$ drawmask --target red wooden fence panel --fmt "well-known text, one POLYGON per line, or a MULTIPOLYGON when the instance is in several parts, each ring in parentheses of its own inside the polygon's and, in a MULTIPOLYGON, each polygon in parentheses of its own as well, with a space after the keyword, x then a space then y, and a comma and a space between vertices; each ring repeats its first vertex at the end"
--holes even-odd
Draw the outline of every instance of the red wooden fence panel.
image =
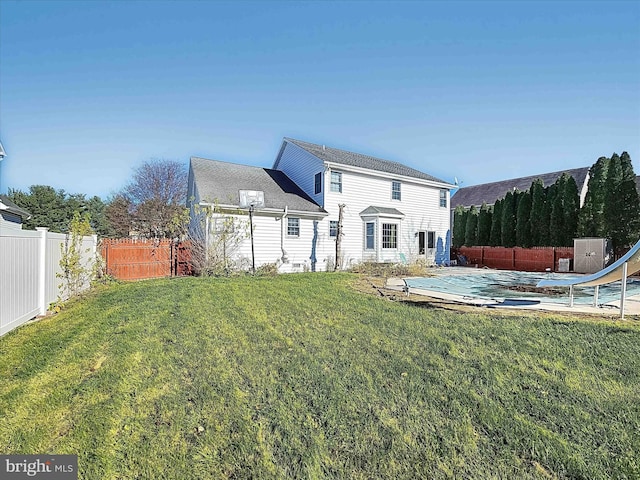
POLYGON ((461 247, 453 252, 459 255, 464 255, 467 259, 467 263, 471 265, 485 266, 491 268, 535 272, 543 272, 547 269, 554 271, 559 271, 559 260, 568 258, 573 260, 573 247, 536 247, 527 249, 518 247, 511 248, 482 246, 484 247, 461 247))
POLYGON ((167 239, 160 240, 156 239, 130 239, 103 239, 101 246, 101 254, 105 261, 107 274, 122 280, 136 280, 152 278, 168 277, 174 275, 188 275, 192 272, 189 263, 189 245, 184 243, 177 243, 167 239))

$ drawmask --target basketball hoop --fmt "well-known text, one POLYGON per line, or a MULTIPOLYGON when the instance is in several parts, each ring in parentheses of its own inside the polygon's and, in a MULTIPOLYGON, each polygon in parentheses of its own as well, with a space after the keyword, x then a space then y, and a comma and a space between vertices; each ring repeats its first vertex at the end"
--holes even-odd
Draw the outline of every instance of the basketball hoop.
POLYGON ((250 224, 251 248, 252 252, 252 272, 255 273, 255 256, 254 251, 253 228, 253 214, 254 210, 264 208, 264 191, 243 190, 239 190, 240 208, 247 209, 249 210, 250 224))

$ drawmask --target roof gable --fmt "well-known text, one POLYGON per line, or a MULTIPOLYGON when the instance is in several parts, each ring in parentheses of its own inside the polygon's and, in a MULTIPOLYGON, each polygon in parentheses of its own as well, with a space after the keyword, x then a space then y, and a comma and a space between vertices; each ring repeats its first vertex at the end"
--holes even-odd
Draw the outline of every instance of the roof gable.
POLYGON ((0 195, 0 209, 4 210, 20 217, 23 219, 27 220, 31 217, 31 213, 24 209, 20 207, 13 202, 5 195, 0 195))
POLYGON ((461 205, 465 207, 469 207, 473 205, 478 206, 483 204, 492 205, 499 199, 503 198, 508 191, 518 190, 524 191, 529 189, 533 181, 539 178, 542 180, 545 187, 552 184, 565 172, 574 178, 580 192, 588 177, 589 167, 584 167, 518 178, 460 188, 451 198, 451 208, 461 205))
POLYGON ((265 202, 265 208, 283 209, 287 207, 291 210, 314 213, 327 213, 305 193, 282 171, 200 158, 192 156, 190 166, 195 184, 201 200, 205 202, 212 202, 216 201, 224 205, 239 205, 239 190, 258 190, 264 192, 265 202))
MULTIPOLYGON (((326 162, 366 169, 395 175, 415 178, 445 184, 449 183, 435 177, 397 162, 382 159, 371 156, 311 143, 285 137, 283 142, 289 142, 303 149, 323 161, 326 162)), ((277 168, 278 159, 276 161, 274 168, 277 168)))

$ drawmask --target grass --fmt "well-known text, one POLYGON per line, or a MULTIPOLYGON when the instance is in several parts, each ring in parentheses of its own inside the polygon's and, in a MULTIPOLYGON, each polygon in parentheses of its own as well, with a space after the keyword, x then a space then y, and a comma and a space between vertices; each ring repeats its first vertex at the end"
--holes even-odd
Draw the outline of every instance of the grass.
POLYGON ((463 313, 415 307, 360 293, 351 287, 358 277, 347 274, 300 274, 259 278, 161 280, 108 286, 73 304, 58 315, 22 327, 0 339, 0 453, 78 453, 81 479, 329 478, 585 478, 640 478, 640 326, 636 321, 614 322, 565 317, 504 315, 494 311, 463 313))

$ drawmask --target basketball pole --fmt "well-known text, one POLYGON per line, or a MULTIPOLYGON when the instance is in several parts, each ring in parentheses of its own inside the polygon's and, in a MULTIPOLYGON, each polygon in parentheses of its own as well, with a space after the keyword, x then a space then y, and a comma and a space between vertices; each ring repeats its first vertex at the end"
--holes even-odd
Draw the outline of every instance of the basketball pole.
POLYGON ((254 205, 252 202, 249 206, 250 228, 251 245, 252 259, 252 273, 255 274, 255 259, 254 248, 253 229, 253 225, 252 218, 254 209, 254 205))

